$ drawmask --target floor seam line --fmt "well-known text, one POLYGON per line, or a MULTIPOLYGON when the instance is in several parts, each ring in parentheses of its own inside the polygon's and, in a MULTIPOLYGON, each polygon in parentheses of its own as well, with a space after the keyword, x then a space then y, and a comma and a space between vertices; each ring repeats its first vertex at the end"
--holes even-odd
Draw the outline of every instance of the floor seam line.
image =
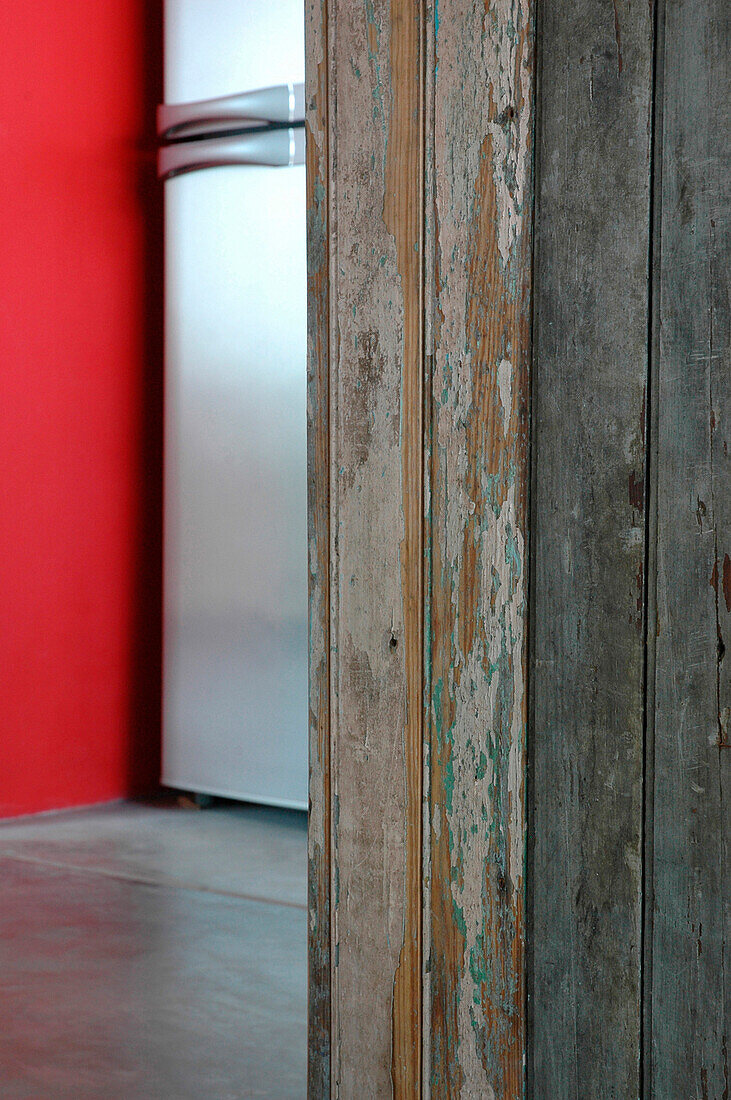
POLYGON ((137 885, 197 893, 237 900, 242 900, 264 905, 270 905, 307 911, 307 904, 272 898, 254 894, 220 890, 184 883, 162 881, 109 871, 99 868, 88 867, 19 854, 12 850, 0 848, 0 859, 7 859, 11 861, 93 876, 98 876, 137 885))

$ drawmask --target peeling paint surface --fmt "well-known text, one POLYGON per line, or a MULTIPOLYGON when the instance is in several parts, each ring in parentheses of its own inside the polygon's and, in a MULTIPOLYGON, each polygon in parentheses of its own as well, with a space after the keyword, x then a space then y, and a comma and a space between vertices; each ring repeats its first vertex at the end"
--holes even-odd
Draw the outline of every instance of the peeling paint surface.
POLYGON ((432 590, 431 595, 431 904, 430 909, 431 1097, 471 1096, 511 1100, 524 1094, 524 915, 527 562, 526 553, 528 370, 530 351, 530 253, 532 198, 533 38, 532 10, 527 1, 500 0, 486 4, 441 0, 435 33, 434 200, 435 283, 433 405, 434 442, 431 463, 432 590))

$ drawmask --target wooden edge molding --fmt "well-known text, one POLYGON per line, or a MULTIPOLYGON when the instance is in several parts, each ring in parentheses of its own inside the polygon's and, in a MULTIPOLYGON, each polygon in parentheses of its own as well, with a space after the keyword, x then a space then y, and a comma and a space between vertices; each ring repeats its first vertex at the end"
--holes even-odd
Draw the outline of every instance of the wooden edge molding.
POLYGON ((330 311, 328 267, 329 255, 327 0, 308 0, 305 9, 307 54, 306 73, 307 241, 308 257, 308 374, 307 379, 308 469, 309 699, 308 937, 308 1097, 330 1096, 331 993, 330 984, 330 895, 331 861, 329 655, 330 651, 329 582, 330 512, 329 485, 329 367, 330 311))

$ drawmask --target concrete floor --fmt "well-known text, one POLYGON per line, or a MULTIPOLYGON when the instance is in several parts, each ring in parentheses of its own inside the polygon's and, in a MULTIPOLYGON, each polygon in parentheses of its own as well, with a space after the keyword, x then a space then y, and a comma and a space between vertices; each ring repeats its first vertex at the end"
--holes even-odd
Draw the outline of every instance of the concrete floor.
POLYGON ((198 812, 171 805, 120 805, 0 823, 0 1097, 7 1100, 284 1100, 305 1097, 306 1001, 306 815, 255 807, 218 806, 198 812))

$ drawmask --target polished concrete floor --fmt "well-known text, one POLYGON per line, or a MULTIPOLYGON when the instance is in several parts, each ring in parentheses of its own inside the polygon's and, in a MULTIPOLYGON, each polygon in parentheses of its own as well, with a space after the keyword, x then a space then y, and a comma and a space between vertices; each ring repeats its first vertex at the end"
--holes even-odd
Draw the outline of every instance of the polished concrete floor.
POLYGON ((165 804, 127 804, 0 823, 0 1098, 12 1100, 284 1100, 305 1096, 306 988, 306 826, 304 814, 253 807, 216 806, 199 812, 165 804))

